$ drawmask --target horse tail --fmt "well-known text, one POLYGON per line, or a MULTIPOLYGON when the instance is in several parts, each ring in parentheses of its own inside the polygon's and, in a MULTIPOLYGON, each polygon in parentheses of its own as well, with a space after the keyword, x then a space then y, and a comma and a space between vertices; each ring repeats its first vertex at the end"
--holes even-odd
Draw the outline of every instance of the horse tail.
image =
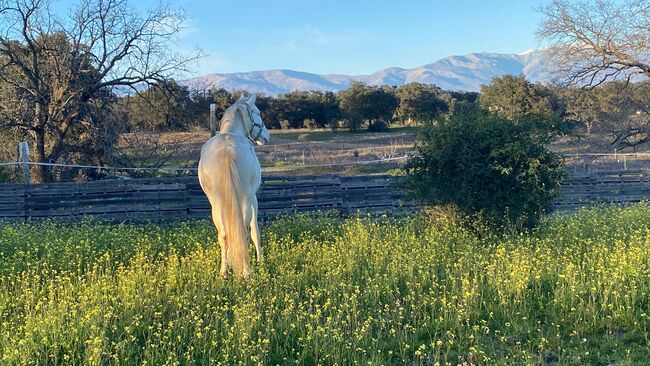
POLYGON ((220 184, 223 190, 223 210, 222 219, 224 230, 226 235, 227 251, 221 255, 226 255, 231 263, 235 277, 241 277, 248 278, 250 262, 248 250, 248 238, 246 232, 242 209, 240 202, 241 192, 241 187, 239 174, 236 168, 234 158, 234 153, 230 152, 223 161, 221 180, 220 184))

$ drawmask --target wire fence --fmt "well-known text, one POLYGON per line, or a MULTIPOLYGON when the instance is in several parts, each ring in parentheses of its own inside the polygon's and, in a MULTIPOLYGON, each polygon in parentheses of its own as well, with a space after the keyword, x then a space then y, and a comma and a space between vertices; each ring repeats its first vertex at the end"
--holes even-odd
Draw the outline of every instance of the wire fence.
POLYGON ((574 174, 584 174, 607 171, 644 170, 650 170, 650 153, 580 153, 576 154, 564 154, 566 167, 568 172, 574 174))
POLYGON ((0 167, 7 166, 17 166, 23 164, 19 162, 3 162, 5 163, 0 163, 0 167))
MULTIPOLYGON (((650 170, 650 153, 578 153, 576 154, 564 154, 567 173, 574 175, 581 175, 606 171, 645 170, 650 170)), ((117 166, 32 162, 34 161, 14 161, 12 162, 0 162, 0 168, 5 169, 15 168, 15 173, 20 176, 19 169, 25 167, 47 166, 51 168, 72 169, 102 173, 104 177, 129 177, 165 175, 179 176, 188 175, 197 175, 198 166, 123 167, 117 166)), ((302 171, 308 171, 316 169, 334 171, 341 168, 360 166, 375 166, 394 167, 402 165, 410 156, 406 155, 397 157, 336 163, 314 164, 296 164, 261 168, 263 173, 276 173, 302 171)))
MULTIPOLYGON (((153 173, 166 173, 177 176, 188 175, 196 175, 199 167, 195 166, 145 167, 124 167, 100 165, 67 164, 59 163, 45 163, 28 161, 24 162, 17 161, 0 163, 0 167, 4 167, 8 168, 15 167, 16 169, 27 166, 29 167, 42 166, 53 168, 88 170, 105 173, 106 176, 119 177, 123 172, 129 175, 140 176, 138 173, 148 172, 153 173)), ((334 169, 343 167, 394 164, 399 164, 409 158, 406 154, 405 156, 349 162, 318 164, 299 164, 269 167, 263 167, 261 172, 268 173, 275 173, 288 172, 300 170, 319 169, 334 169)), ((24 177, 25 181, 29 181, 29 177, 24 177)))
MULTIPOLYGON (((61 164, 59 163, 47 163, 31 162, 32 161, 26 163, 20 162, 12 162, 0 163, 0 166, 20 166, 24 164, 32 166, 38 166, 61 167, 87 169, 106 170, 135 171, 196 171, 199 169, 193 166, 189 167, 182 167, 178 166, 174 167, 121 167, 98 165, 61 164)), ((269 167, 262 168, 262 170, 285 170, 306 168, 344 166, 359 165, 400 161, 410 158, 408 156, 400 156, 402 157, 397 157, 381 159, 357 161, 353 162, 336 163, 326 164, 312 164, 290 165, 269 168, 269 167)))

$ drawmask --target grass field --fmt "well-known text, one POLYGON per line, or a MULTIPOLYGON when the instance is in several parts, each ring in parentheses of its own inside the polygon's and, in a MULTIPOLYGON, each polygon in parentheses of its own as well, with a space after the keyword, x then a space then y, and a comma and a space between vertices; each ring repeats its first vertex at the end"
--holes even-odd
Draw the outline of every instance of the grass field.
POLYGON ((86 221, 73 225, 50 222, 0 226, 0 352, 2 365, 25 364, 109 365, 250 364, 500 365, 643 365, 650 359, 649 333, 650 295, 650 205, 640 205, 629 208, 583 210, 573 215, 552 217, 533 233, 478 237, 450 222, 411 218, 398 221, 382 221, 379 217, 344 220, 323 216, 315 220, 302 216, 287 217, 262 229, 267 261, 262 265, 253 264, 253 281, 244 284, 219 278, 219 252, 213 227, 207 222, 179 223, 162 226, 105 225, 86 221))
MULTIPOLYGON (((267 172, 284 172, 292 175, 323 173, 361 174, 365 173, 382 172, 396 168, 403 161, 395 161, 390 164, 369 164, 359 165, 355 163, 407 156, 413 152, 418 128, 411 126, 394 126, 381 133, 364 131, 354 132, 344 129, 333 131, 325 129, 272 130, 272 140, 268 145, 256 147, 256 152, 261 164, 267 172), (324 166, 318 170, 304 166, 324 166), (344 166, 336 166, 341 163, 348 164, 344 166)), ((130 163, 135 166, 191 166, 197 164, 202 144, 210 137, 208 131, 196 131, 192 132, 168 132, 160 134, 139 134, 136 143, 125 144, 139 147, 120 150, 130 163)), ((552 150, 562 154, 605 153, 613 154, 614 150, 610 143, 611 136, 594 134, 578 138, 561 137, 548 147, 552 150)), ((625 162, 621 157, 601 157, 591 158, 588 163, 593 170, 631 169, 648 168, 650 164, 650 156, 641 156, 627 157, 625 162)), ((579 157, 569 157, 566 162, 569 171, 583 171, 585 161, 579 157)), ((120 146, 134 137, 129 135, 124 135, 120 146)), ((617 153, 628 153, 633 152, 629 149, 617 153)), ((643 145, 638 152, 646 151, 643 145)))
MULTIPOLYGON (((326 129, 271 130, 271 142, 264 146, 256 146, 255 150, 259 160, 266 172, 283 172, 294 175, 324 173, 359 174, 369 172, 383 172, 395 168, 399 162, 393 162, 389 164, 371 164, 355 165, 355 163, 402 157, 412 152, 417 129, 413 127, 403 126, 394 126, 384 132, 369 132, 365 130, 355 132, 345 129, 332 130, 326 129), (346 166, 336 166, 342 163, 346 166)), ((195 166, 198 162, 201 147, 210 137, 208 130, 187 132, 141 133, 125 134, 120 140, 117 151, 127 165, 164 167, 177 166, 195 166)))

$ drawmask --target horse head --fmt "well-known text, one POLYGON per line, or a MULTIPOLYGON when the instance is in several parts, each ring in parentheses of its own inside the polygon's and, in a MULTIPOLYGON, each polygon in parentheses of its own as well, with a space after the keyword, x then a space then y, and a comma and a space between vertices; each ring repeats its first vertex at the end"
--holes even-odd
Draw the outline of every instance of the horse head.
POLYGON ((237 103, 242 105, 241 113, 244 120, 248 120, 248 125, 246 126, 247 132, 247 136, 250 140, 259 145, 263 145, 269 142, 270 138, 270 133, 261 118, 259 110, 255 104, 256 94, 253 92, 247 100, 242 93, 237 103))

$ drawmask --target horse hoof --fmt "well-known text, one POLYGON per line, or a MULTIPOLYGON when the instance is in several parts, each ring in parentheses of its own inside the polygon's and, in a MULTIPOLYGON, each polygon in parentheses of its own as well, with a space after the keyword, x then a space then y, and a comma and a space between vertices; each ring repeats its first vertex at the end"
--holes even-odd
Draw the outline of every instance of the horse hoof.
POLYGON ((244 271, 242 275, 242 278, 247 281, 249 281, 251 276, 250 277, 250 272, 246 271, 244 271))

